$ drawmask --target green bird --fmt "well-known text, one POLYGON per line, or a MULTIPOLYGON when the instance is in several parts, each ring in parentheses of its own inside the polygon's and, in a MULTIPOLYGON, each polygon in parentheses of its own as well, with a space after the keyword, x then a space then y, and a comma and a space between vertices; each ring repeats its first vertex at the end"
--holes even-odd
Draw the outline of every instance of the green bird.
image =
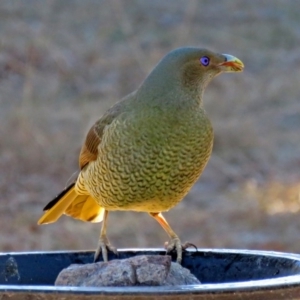
POLYGON ((180 202, 189 191, 204 170, 212 151, 213 141, 213 127, 203 107, 202 99, 205 88, 214 77, 223 72, 241 72, 244 67, 243 63, 235 57, 227 54, 219 54, 206 49, 187 47, 173 50, 160 61, 136 91, 128 95, 108 110, 92 127, 88 132, 79 157, 80 172, 76 181, 68 187, 44 208, 44 215, 39 219, 38 224, 44 224, 55 222, 63 214, 88 222, 103 222, 97 248, 95 254, 95 262, 101 255, 106 262, 108 250, 117 253, 117 249, 110 244, 106 234, 108 212, 116 210, 146 212, 160 224, 171 238, 166 251, 177 250, 177 262, 181 263, 184 246, 161 213, 169 210, 180 202))

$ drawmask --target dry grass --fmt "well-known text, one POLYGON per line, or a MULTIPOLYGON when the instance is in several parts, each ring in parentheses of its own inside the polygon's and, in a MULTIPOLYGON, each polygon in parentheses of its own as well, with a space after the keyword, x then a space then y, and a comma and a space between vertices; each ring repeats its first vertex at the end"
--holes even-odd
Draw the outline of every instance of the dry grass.
MULTIPOLYGON (((9 1, 0 2, 0 189, 1 195, 0 224, 1 228, 0 251, 21 250, 82 249, 95 247, 99 226, 62 218, 58 223, 45 227, 38 227, 36 223, 44 204, 62 189, 73 172, 77 171, 77 157, 84 135, 88 128, 108 107, 135 88, 163 55, 171 49, 186 45, 198 45, 235 55, 245 61, 246 69, 242 74, 222 75, 211 84, 205 95, 205 105, 214 124, 216 136, 213 156, 201 179, 182 203, 165 215, 183 240, 189 240, 201 247, 220 247, 269 249, 300 252, 299 234, 300 148, 299 128, 300 124, 300 67, 299 41, 300 37, 300 14, 297 1, 202 1, 152 1, 135 0, 127 1, 63 1, 55 0, 9 1)), ((167 237, 153 220, 143 214, 116 213, 111 215, 109 234, 115 245, 121 247, 161 246, 167 237)))

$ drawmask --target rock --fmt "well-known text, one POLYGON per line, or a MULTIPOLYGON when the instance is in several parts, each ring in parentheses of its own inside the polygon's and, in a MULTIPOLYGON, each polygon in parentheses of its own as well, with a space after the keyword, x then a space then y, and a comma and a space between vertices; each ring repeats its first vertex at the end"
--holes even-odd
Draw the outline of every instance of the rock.
POLYGON ((170 271, 163 285, 168 286, 182 285, 197 284, 201 284, 201 283, 187 268, 183 268, 180 264, 172 262, 171 265, 170 271))
POLYGON ((133 286, 136 282, 136 275, 132 266, 129 261, 123 260, 117 260, 119 261, 104 262, 89 264, 82 265, 74 264, 65 269, 62 270, 55 281, 55 285, 74 286, 133 286))
POLYGON ((106 262, 101 262, 81 265, 77 264, 71 265, 60 272, 55 282, 55 286, 82 286, 86 287, 115 286, 169 286, 176 285, 201 284, 195 276, 191 274, 189 270, 176 263, 171 262, 171 256, 149 255, 142 255, 126 259, 119 259, 106 262))
POLYGON ((133 267, 135 272, 137 281, 135 285, 152 286, 157 286, 162 285, 168 274, 171 266, 171 256, 143 255, 127 259, 133 267))

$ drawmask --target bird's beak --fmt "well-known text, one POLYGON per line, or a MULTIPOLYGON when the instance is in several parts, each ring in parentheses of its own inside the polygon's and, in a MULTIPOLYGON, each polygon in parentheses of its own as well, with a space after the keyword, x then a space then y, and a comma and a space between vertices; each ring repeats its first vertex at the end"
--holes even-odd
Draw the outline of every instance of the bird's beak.
POLYGON ((231 55, 226 54, 222 54, 226 60, 218 65, 224 73, 225 72, 242 72, 244 68, 244 65, 241 60, 231 55))

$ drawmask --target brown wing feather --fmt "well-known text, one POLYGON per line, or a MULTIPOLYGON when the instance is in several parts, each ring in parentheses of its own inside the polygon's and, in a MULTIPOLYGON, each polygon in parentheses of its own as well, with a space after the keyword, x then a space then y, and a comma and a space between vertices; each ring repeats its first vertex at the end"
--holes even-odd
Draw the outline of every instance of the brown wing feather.
POLYGON ((98 145, 100 144, 101 140, 100 136, 97 133, 95 129, 97 123, 92 126, 87 135, 84 143, 81 150, 79 158, 79 165, 81 169, 91 161, 93 161, 97 159, 98 151, 98 145))
POLYGON ((87 135, 84 143, 81 150, 79 158, 79 163, 80 169, 83 169, 88 163, 97 159, 98 151, 98 147, 101 142, 103 133, 105 126, 109 125, 120 113, 126 109, 125 107, 132 98, 135 97, 136 91, 127 96, 121 101, 116 104, 112 107, 92 126, 87 135))

